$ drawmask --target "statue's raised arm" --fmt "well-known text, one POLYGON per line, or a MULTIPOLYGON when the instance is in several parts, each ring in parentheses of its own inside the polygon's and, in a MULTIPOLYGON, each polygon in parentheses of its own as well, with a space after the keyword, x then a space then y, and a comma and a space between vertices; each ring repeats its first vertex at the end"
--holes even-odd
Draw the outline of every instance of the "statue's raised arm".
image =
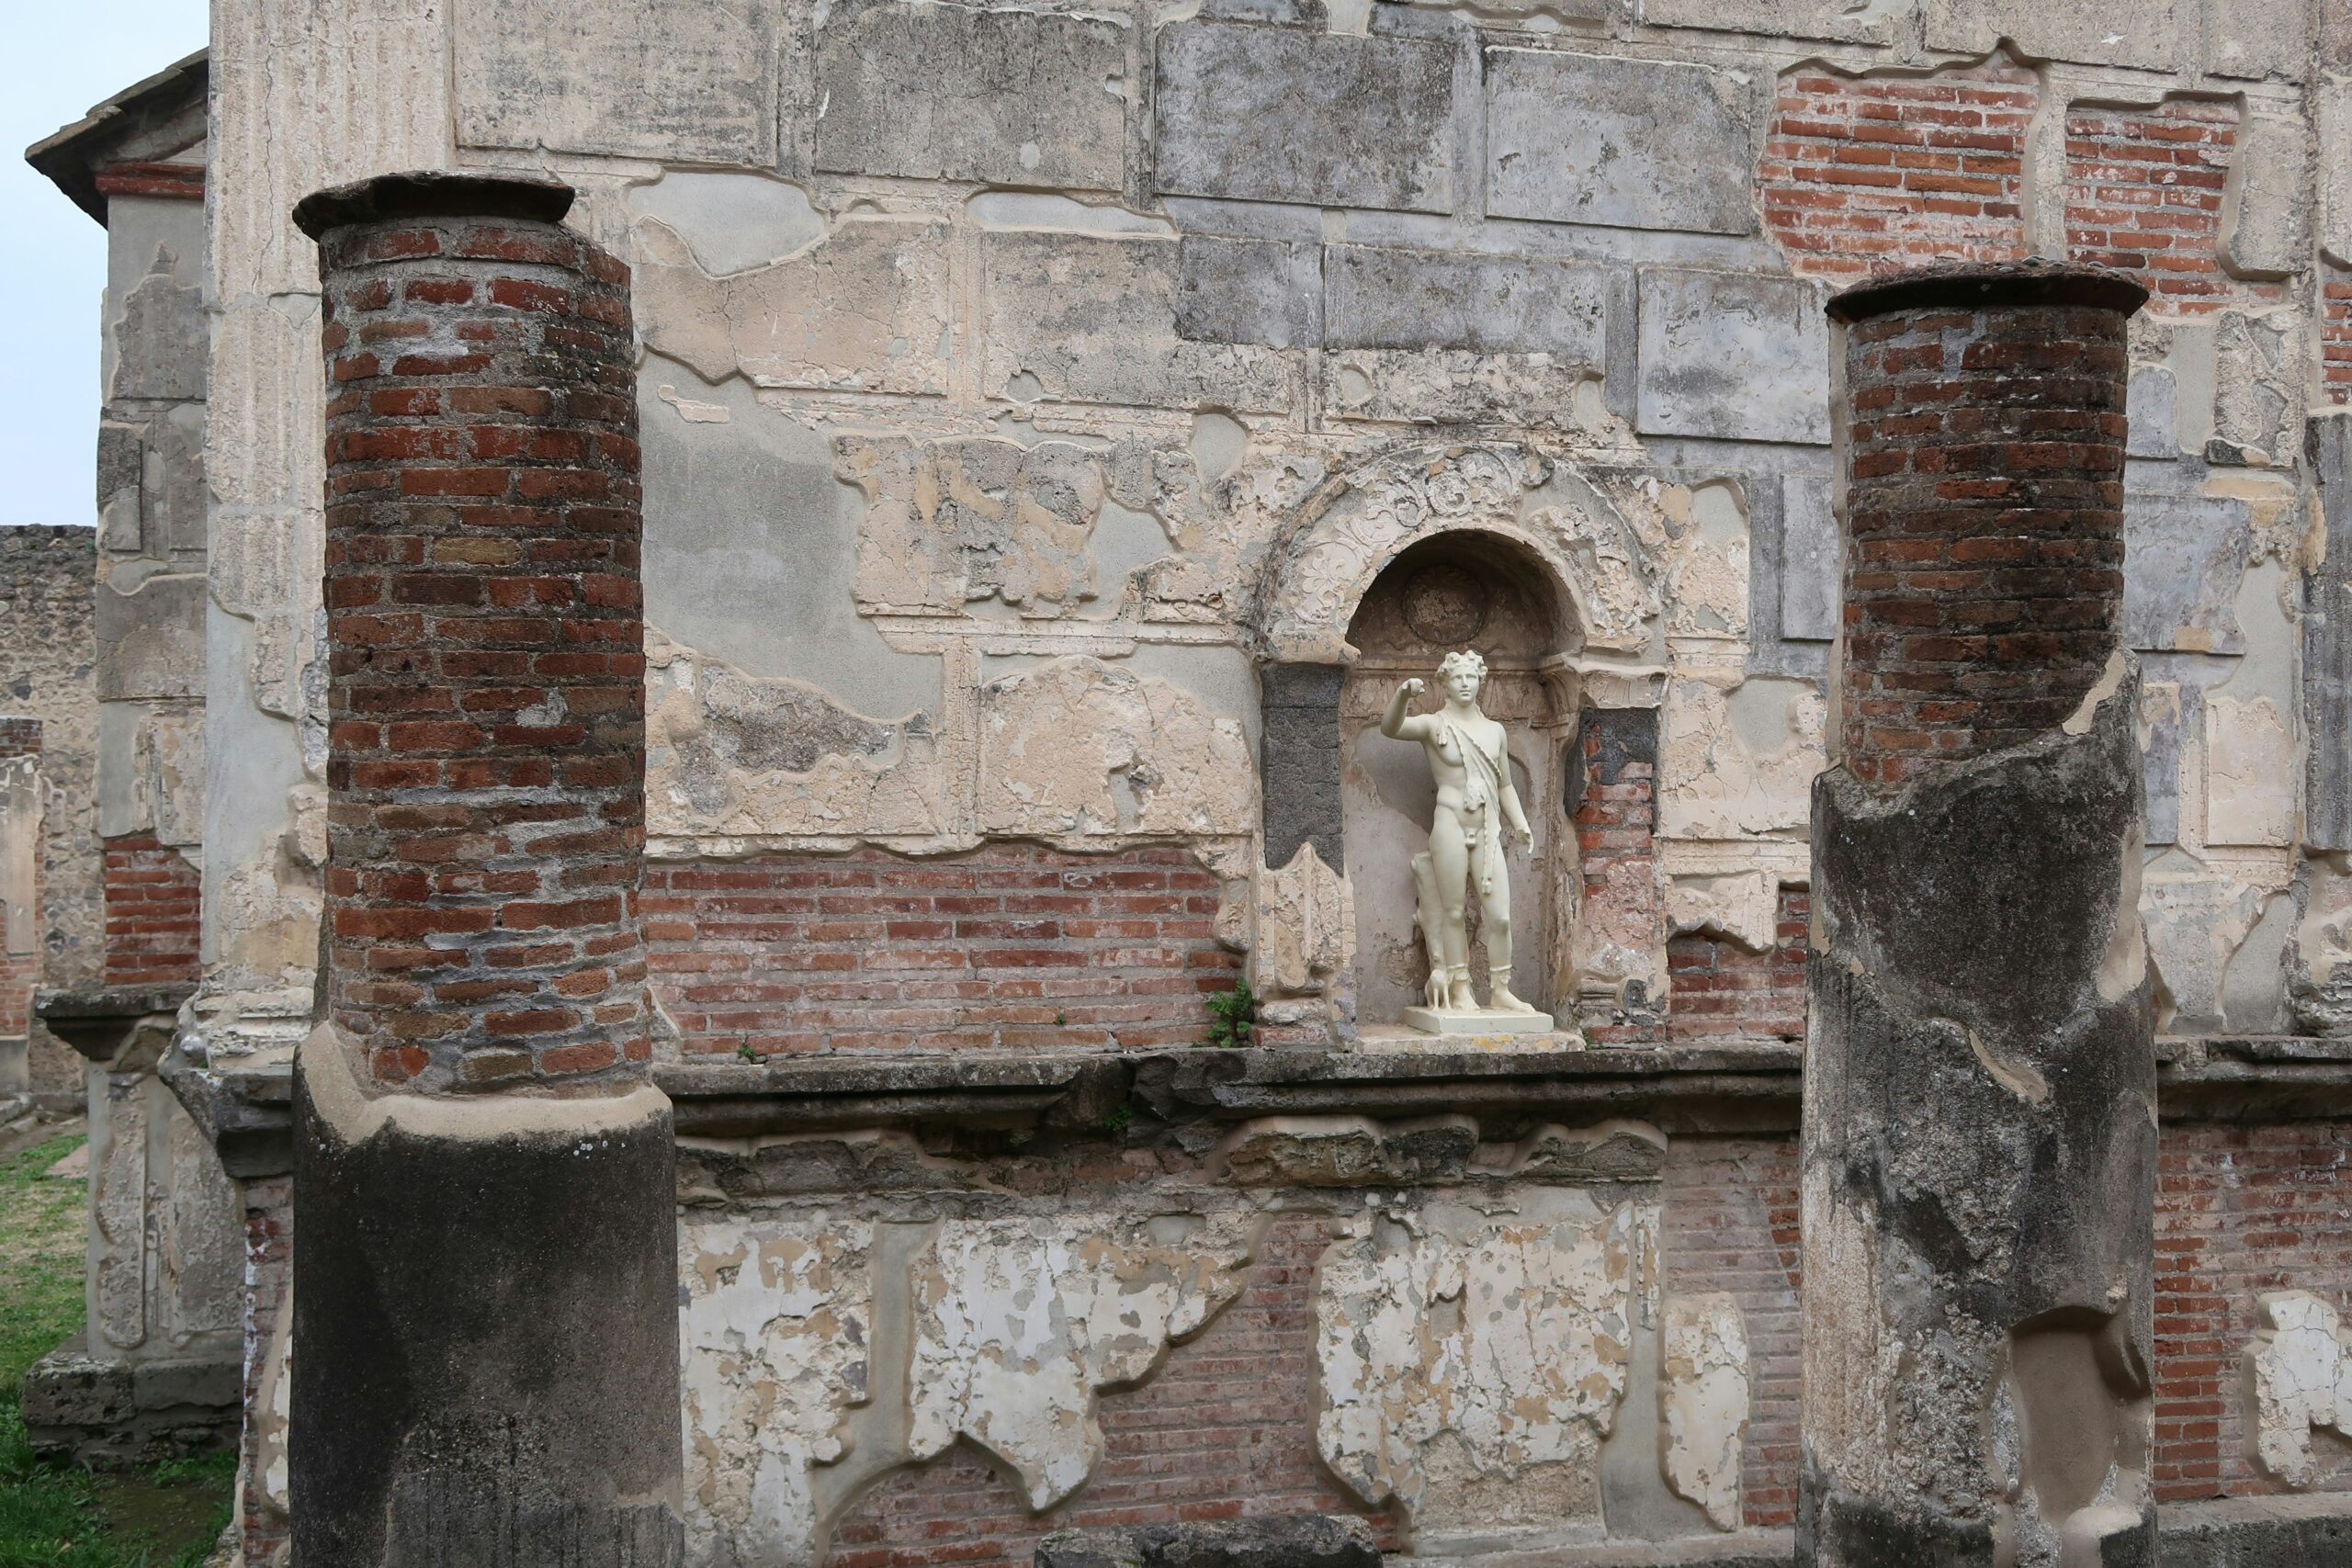
POLYGON ((1418 678, 1410 678, 1402 682, 1393 696, 1380 726, 1381 733, 1389 739, 1425 741, 1430 732, 1431 720, 1428 716, 1411 716, 1407 712, 1409 704, 1427 691, 1426 682, 1418 678))

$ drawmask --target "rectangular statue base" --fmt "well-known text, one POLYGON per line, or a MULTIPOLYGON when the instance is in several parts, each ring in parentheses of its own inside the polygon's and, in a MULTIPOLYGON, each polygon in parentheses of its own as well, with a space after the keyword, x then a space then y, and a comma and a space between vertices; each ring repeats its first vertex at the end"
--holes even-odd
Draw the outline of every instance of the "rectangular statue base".
POLYGON ((1552 1032, 1555 1023, 1549 1014, 1493 1011, 1464 1011, 1416 1006, 1405 1009, 1402 1020, 1410 1027, 1427 1034, 1465 1036, 1552 1032))

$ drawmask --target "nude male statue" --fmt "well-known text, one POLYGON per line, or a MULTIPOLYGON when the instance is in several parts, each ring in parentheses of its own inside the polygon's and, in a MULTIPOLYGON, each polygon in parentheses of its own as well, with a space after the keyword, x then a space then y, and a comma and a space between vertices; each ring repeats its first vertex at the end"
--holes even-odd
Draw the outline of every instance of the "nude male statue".
POLYGON ((1425 998, 1430 1010, 1473 1013, 1479 1010, 1468 976, 1466 912, 1468 886, 1475 880, 1482 911, 1491 984, 1490 1011, 1532 1014, 1537 1010, 1514 996, 1508 986, 1512 957, 1509 877, 1501 838, 1505 827, 1526 847, 1533 836, 1513 785, 1503 726, 1485 716, 1476 704, 1487 667, 1476 651, 1455 651, 1442 659, 1437 674, 1446 703, 1435 715, 1408 716, 1407 705, 1427 689, 1424 681, 1408 678, 1394 695, 1380 726, 1383 736, 1422 744, 1438 788, 1429 852, 1413 857, 1419 925, 1431 966, 1425 998))

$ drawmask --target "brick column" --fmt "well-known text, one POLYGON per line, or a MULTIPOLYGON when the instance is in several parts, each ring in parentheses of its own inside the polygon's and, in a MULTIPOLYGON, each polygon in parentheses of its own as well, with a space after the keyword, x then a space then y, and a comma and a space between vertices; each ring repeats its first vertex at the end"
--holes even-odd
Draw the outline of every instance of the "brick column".
POLYGON ((360 1565, 506 1561, 617 1568, 674 1562, 681 1536, 673 1144, 668 1101, 650 1084, 644 953, 637 915, 644 813, 639 468, 627 268, 560 225, 572 194, 560 184, 452 175, 391 175, 309 197, 294 218, 320 243, 328 400, 325 579, 330 685, 327 1018, 300 1055, 296 1177, 301 1238, 293 1333, 291 1507, 296 1562, 360 1565))
POLYGON ((1803 1158, 1804 1370, 1799 1562, 1830 1568, 2017 1562, 2154 1562, 2150 1481, 2154 1093, 2150 980, 2136 913, 2143 820, 2133 669, 2120 644, 2126 322, 2144 291, 2110 274, 2059 266, 1935 269, 1859 288, 1830 302, 1843 326, 1844 615, 1838 691, 1843 758, 1815 784, 1813 921, 1803 1158))

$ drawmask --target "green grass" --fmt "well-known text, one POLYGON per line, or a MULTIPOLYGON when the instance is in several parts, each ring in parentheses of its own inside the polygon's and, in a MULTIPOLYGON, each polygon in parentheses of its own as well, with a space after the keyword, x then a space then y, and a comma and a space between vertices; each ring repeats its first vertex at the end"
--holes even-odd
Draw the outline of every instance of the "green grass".
POLYGON ((79 1181, 40 1179, 43 1172, 82 1141, 63 1136, 0 1159, 0 1568, 200 1568, 230 1515, 235 1456, 223 1452, 166 1461, 141 1473, 102 1474, 40 1461, 31 1451, 18 1409, 19 1388, 27 1368, 82 1325, 83 1261, 86 1223, 85 1185, 79 1181))

